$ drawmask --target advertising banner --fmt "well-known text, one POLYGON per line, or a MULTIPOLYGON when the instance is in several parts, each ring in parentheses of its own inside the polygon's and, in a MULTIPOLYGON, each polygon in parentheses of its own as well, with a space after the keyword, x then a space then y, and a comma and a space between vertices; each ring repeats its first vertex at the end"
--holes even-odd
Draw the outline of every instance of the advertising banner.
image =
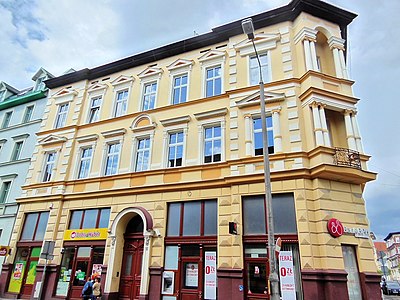
POLYGON ((280 283, 282 296, 282 300, 296 300, 296 291, 294 274, 293 261, 293 256, 292 251, 280 251, 279 258, 279 269, 280 283))
POLYGON ((217 258, 216 253, 215 251, 206 251, 205 254, 205 270, 204 275, 205 273, 204 283, 204 299, 217 299, 216 296, 217 279, 216 274, 216 262, 217 258))

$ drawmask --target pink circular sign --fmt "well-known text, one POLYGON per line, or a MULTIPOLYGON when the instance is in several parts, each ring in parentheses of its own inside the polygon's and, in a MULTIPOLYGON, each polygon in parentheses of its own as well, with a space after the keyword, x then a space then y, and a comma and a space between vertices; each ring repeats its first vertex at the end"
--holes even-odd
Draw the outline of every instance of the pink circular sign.
POLYGON ((341 222, 338 220, 334 218, 332 218, 328 221, 327 226, 327 228, 330 235, 336 238, 336 237, 340 237, 344 232, 344 228, 341 222))

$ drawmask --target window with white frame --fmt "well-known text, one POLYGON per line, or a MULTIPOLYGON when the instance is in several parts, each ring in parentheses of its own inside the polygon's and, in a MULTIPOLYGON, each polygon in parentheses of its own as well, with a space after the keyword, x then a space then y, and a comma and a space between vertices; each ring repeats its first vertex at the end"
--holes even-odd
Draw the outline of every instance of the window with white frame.
POLYGON ((126 114, 127 108, 128 95, 128 91, 127 89, 122 91, 117 92, 115 103, 114 116, 114 117, 118 117, 126 114))
POLYGON ((9 127, 12 115, 12 111, 8 111, 10 112, 6 112, 3 118, 2 127, 2 128, 6 128, 9 127))
MULTIPOLYGON (((256 55, 254 55, 249 57, 250 63, 249 61, 249 65, 250 85, 254 85, 259 84, 260 80, 260 73, 259 66, 256 55)), ((260 65, 261 63, 262 78, 264 83, 271 81, 270 76, 269 59, 267 53, 264 53, 259 55, 260 65)))
POLYGON ((222 93, 222 78, 221 65, 217 65, 219 66, 208 67, 206 70, 206 83, 205 81, 206 87, 206 97, 209 97, 219 95, 222 93))
POLYGON ((70 103, 59 104, 58 111, 56 117, 55 128, 60 128, 65 126, 68 112, 69 104, 70 103))
POLYGON ((11 157, 11 161, 15 161, 19 160, 21 155, 23 143, 23 141, 18 141, 16 142, 15 142, 11 157))
MULTIPOLYGON (((253 121, 254 144, 254 155, 263 155, 263 146, 262 125, 261 118, 254 118, 253 121)), ((267 116, 266 118, 266 122, 268 141, 268 153, 270 154, 274 153, 274 146, 273 129, 272 116, 267 116)))
POLYGON ((183 131, 178 131, 180 132, 174 132, 169 134, 168 153, 168 167, 175 167, 182 166, 183 155, 184 141, 184 135, 183 131))
POLYGON ((149 169, 150 159, 150 137, 145 137, 137 139, 136 159, 135 162, 135 171, 145 171, 149 169))
POLYGON ((152 109, 155 107, 155 104, 157 92, 157 82, 153 82, 149 83, 146 83, 144 86, 143 94, 142 107, 142 111, 144 111, 152 109))
POLYGON ((93 152, 93 148, 91 147, 86 147, 81 149, 79 166, 78 175, 78 179, 87 178, 89 175, 89 173, 91 165, 93 152))
POLYGON ((102 97, 100 96, 96 97, 95 97, 90 100, 90 106, 89 110, 88 123, 98 122, 100 115, 100 109, 102 101, 102 97))
POLYGON ((107 151, 105 167, 104 175, 114 175, 118 173, 118 169, 120 153, 121 146, 120 142, 114 142, 107 145, 107 151))
POLYGON ((3 181, 1 186, 0 193, 0 203, 5 203, 9 194, 10 189, 12 181, 3 181))
POLYGON ((208 163, 217 162, 221 161, 222 134, 221 127, 220 125, 213 125, 215 126, 205 127, 204 130, 204 163, 208 163))
POLYGON ((34 107, 32 104, 31 106, 27 106, 25 110, 23 118, 22 123, 26 123, 30 121, 31 121, 32 116, 34 107))
POLYGON ((183 74, 175 76, 174 75, 173 82, 172 103, 175 104, 183 103, 187 101, 188 81, 188 74, 186 73, 187 74, 183 74))
POLYGON ((52 177, 55 164, 56 153, 54 152, 48 152, 47 154, 46 152, 45 159, 44 168, 42 181, 45 182, 51 181, 52 177))

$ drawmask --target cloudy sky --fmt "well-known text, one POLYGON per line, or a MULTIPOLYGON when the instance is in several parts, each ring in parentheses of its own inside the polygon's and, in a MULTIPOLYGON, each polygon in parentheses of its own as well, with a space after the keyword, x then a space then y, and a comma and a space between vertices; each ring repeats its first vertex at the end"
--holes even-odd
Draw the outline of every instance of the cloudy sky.
MULTIPOLYGON (((96 66, 179 40, 191 37, 195 32, 199 34, 209 32, 211 28, 286 4, 290 0, 173 0, 169 1, 161 0, 134 1, 123 0, 0 0, 0 79, 19 89, 34 85, 30 79, 39 68, 43 67, 55 75, 60 75, 69 68, 79 69, 96 66)), ((400 142, 399 134, 400 124, 398 113, 400 106, 400 96, 394 92, 400 78, 400 0, 376 0, 331 0, 328 2, 359 14, 350 26, 348 36, 350 77, 355 80, 354 95, 362 100, 358 105, 358 118, 365 152, 372 156, 369 165, 369 170, 379 173, 377 181, 367 184, 364 195, 371 224, 371 229, 382 239, 390 231, 400 231, 400 142)))

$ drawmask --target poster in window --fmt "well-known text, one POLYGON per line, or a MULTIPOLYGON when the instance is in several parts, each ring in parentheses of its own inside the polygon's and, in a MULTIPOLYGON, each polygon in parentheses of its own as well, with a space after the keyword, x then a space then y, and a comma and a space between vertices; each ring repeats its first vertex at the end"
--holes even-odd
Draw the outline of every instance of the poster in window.
POLYGON ((198 287, 198 264, 196 263, 187 263, 186 266, 185 275, 186 273, 185 280, 185 285, 188 287, 198 287))
POLYGON ((293 265, 293 256, 292 251, 280 251, 279 256, 279 268, 280 284, 282 296, 282 299, 292 300, 296 300, 296 290, 293 265))
POLYGON ((102 269, 102 264, 93 264, 92 271, 92 278, 96 278, 96 277, 100 278, 101 277, 102 269))
POLYGON ((162 294, 173 294, 174 292, 174 272, 172 271, 165 271, 163 272, 162 287, 162 294))
POLYGON ((204 280, 205 284, 204 289, 204 299, 217 299, 216 290, 217 285, 216 268, 216 259, 217 261, 216 251, 206 251, 205 254, 205 270, 204 280))
POLYGON ((26 263, 25 261, 15 262, 14 270, 12 276, 11 275, 8 291, 10 292, 19 293, 20 291, 21 286, 22 282, 22 278, 24 273, 26 263))

